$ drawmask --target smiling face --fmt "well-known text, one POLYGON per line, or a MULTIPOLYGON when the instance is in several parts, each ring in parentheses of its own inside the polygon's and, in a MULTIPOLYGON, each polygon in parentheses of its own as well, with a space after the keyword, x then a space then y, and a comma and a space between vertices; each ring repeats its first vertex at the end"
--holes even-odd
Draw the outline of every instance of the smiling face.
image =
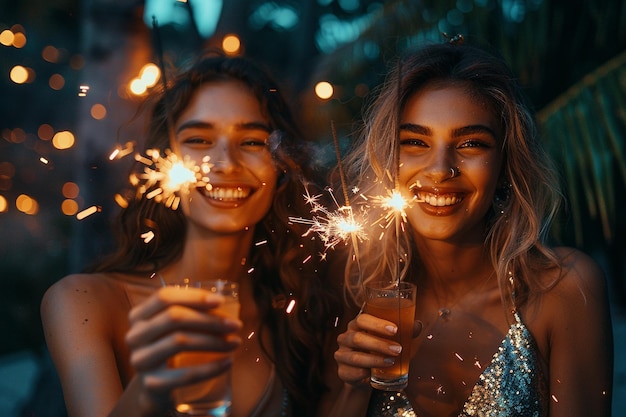
POLYGON ((270 134, 270 122, 263 114, 259 103, 253 94, 241 83, 234 81, 206 83, 199 87, 175 124, 176 140, 172 147, 178 155, 189 157, 199 165, 207 155, 212 166, 208 176, 213 189, 197 188, 192 190, 187 198, 182 197, 182 207, 191 227, 196 227, 217 233, 233 233, 251 229, 269 212, 276 188, 277 172, 267 145, 267 140, 270 134))
POLYGON ((409 98, 402 114, 400 128, 400 158, 399 181, 404 196, 412 199, 411 208, 407 210, 409 220, 418 238, 458 242, 470 240, 483 242, 486 216, 492 203, 502 167, 502 135, 498 120, 484 102, 462 85, 454 84, 429 84, 409 98))

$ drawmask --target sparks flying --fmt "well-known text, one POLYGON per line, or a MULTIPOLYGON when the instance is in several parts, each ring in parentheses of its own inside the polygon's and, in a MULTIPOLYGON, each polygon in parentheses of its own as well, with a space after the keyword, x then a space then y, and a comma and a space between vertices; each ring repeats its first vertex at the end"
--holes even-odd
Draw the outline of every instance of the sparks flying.
POLYGON ((153 198, 158 202, 162 202, 168 207, 176 210, 180 201, 180 194, 188 194, 191 188, 200 187, 205 187, 210 190, 211 186, 208 175, 212 166, 209 162, 209 157, 205 156, 199 166, 187 156, 182 159, 167 149, 164 158, 156 148, 146 151, 149 158, 139 155, 135 155, 136 160, 146 165, 143 173, 131 175, 131 183, 137 187, 139 195, 144 195, 149 199, 153 198))
POLYGON ((409 207, 409 202, 401 195, 400 191, 393 189, 395 190, 388 190, 386 195, 375 196, 371 198, 373 202, 383 209, 384 213, 383 217, 374 223, 378 223, 384 220, 384 227, 386 228, 390 226, 395 219, 402 218, 402 223, 406 223, 407 219, 406 208, 409 207))
POLYGON ((324 206, 319 201, 322 195, 311 195, 306 188, 305 200, 311 207, 312 219, 307 219, 296 217, 290 217, 289 220, 296 223, 306 224, 310 226, 303 236, 307 236, 312 233, 316 233, 324 243, 326 248, 330 249, 341 243, 347 243, 351 240, 362 241, 367 239, 367 234, 364 229, 363 221, 359 221, 350 205, 339 205, 335 197, 331 188, 326 188, 337 205, 337 210, 330 210, 324 206))

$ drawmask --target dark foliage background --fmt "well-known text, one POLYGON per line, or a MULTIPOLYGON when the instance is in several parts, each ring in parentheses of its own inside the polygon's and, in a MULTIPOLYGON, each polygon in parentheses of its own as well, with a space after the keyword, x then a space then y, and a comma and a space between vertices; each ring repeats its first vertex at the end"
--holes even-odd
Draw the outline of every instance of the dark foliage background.
MULTIPOLYGON (((616 311, 626 306, 626 221, 622 215, 626 193, 626 2, 622 0, 396 0, 392 1, 326 0, 297 1, 233 0, 212 2, 221 15, 210 37, 200 35, 199 25, 209 14, 193 15, 199 0, 176 4, 180 22, 161 24, 160 34, 167 61, 180 66, 207 46, 219 46, 224 34, 235 33, 241 39, 244 53, 266 65, 283 84, 311 139, 318 144, 320 169, 333 165, 330 124, 334 121, 343 147, 347 144, 368 93, 378 84, 398 53, 424 42, 442 42, 444 32, 451 36, 462 32, 468 40, 489 44, 506 56, 525 86, 537 110, 542 135, 562 169, 570 205, 554 229, 554 240, 585 250, 601 263, 607 274, 616 311), (330 81, 336 89, 333 98, 322 102, 313 94, 313 86, 320 80, 330 81)), ((157 59, 153 27, 144 18, 146 2, 138 0, 31 0, 0 2, 0 32, 9 29, 24 32, 28 41, 23 48, 0 45, 0 194, 9 206, 0 216, 0 356, 26 350, 41 352, 44 346, 39 317, 39 300, 47 287, 66 274, 77 271, 112 245, 107 231, 117 208, 112 197, 124 187, 129 159, 109 161, 111 150, 140 138, 144 120, 134 117, 140 100, 119 91, 145 63, 157 59), (61 213, 62 187, 68 180, 79 185, 80 193, 75 199, 81 210, 94 204, 100 211, 82 221, 61 213), (43 123, 57 131, 68 130, 75 134, 76 144, 68 150, 58 150, 38 132, 43 123), (33 68, 35 80, 25 84, 14 84, 8 75, 15 64, 33 68), (33 216, 17 210, 15 200, 23 193, 37 200, 39 209, 33 216), (108 114, 98 121, 89 114, 94 104, 104 104, 108 114), (59 51, 53 63, 42 58, 42 50, 51 45, 59 51), (48 79, 58 73, 66 82, 62 89, 51 89, 48 79), (79 98, 80 85, 90 86, 87 96, 79 98)))

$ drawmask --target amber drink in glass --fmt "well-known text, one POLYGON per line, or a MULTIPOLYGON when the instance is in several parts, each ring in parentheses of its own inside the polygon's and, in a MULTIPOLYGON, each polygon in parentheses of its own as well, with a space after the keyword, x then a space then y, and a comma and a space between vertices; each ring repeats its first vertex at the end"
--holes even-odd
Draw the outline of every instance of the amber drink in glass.
POLYGON ((381 390, 391 391, 405 388, 408 383, 408 379, 411 345, 414 323, 416 292, 416 287, 413 283, 401 282, 378 281, 366 284, 366 299, 365 312, 372 315, 397 324, 398 330, 393 339, 402 346, 402 351, 396 359, 394 366, 382 368, 372 368, 370 382, 372 387, 381 390))
MULTIPOLYGON (((229 370, 213 378, 188 386, 176 389, 173 393, 177 415, 184 416, 229 417, 232 403, 231 386, 231 372, 229 370)), ((200 288, 220 294, 225 297, 225 302, 211 312, 211 313, 238 319, 240 307, 238 296, 238 283, 222 280, 209 281, 185 282, 174 285, 182 289, 191 287, 200 288)), ((174 368, 189 367, 226 358, 233 353, 207 352, 181 352, 171 359, 169 365, 174 368)))

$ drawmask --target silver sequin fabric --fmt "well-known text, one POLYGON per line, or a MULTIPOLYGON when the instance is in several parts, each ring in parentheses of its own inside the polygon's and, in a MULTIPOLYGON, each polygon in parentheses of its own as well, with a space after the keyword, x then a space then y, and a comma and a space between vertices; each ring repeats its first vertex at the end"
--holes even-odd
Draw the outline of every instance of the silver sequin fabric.
MULTIPOLYGON (((459 417, 475 416, 480 417, 543 417, 548 415, 548 395, 546 379, 539 362, 538 350, 534 339, 526 327, 521 321, 518 313, 514 313, 516 321, 510 328, 505 338, 492 358, 490 365, 484 370, 466 402, 459 417)), ((412 417, 417 416, 404 392, 386 392, 374 390, 368 408, 368 417, 412 417)))
POLYGON ((491 363, 480 376, 479 380, 474 387, 459 417, 471 416, 490 417, 540 417, 548 415, 548 394, 546 380, 539 362, 538 351, 534 339, 526 327, 521 321, 518 313, 515 313, 516 322, 511 327, 506 337, 493 357, 491 363))
POLYGON ((371 396, 368 408, 367 417, 417 417, 412 406, 403 391, 382 391, 374 389, 371 396))

